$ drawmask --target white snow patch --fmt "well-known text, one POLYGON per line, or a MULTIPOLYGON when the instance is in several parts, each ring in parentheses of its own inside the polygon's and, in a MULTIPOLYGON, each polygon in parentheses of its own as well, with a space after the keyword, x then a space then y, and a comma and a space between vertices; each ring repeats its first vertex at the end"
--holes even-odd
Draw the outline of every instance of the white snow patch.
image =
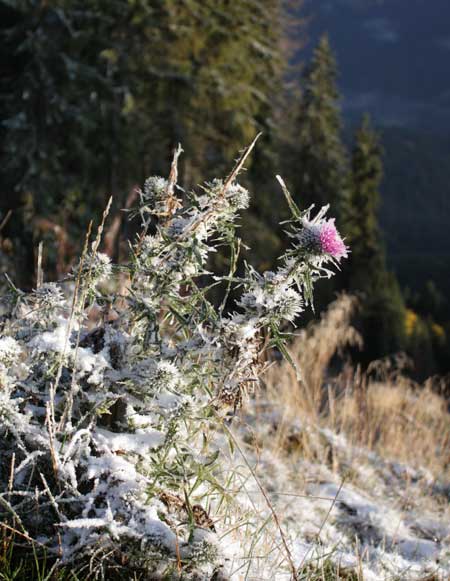
POLYGON ((145 432, 127 433, 115 433, 97 427, 94 434, 94 439, 101 445, 105 446, 113 452, 123 451, 124 452, 131 452, 143 454, 149 449, 159 447, 164 441, 164 434, 155 430, 145 432))

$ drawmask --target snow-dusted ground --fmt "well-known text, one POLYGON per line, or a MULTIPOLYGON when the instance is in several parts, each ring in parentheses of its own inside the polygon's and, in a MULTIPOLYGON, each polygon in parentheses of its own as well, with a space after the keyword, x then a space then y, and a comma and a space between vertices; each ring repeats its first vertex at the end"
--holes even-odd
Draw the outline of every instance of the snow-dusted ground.
MULTIPOLYGON (((383 580, 418 580, 447 581, 450 577, 450 483, 439 482, 424 470, 418 470, 381 458, 372 452, 350 446, 342 435, 302 425, 300 421, 288 427, 293 441, 306 429, 309 444, 323 449, 323 460, 311 461, 311 455, 298 450, 289 454, 277 451, 274 445, 274 428, 278 416, 273 412, 249 413, 240 427, 234 427, 241 448, 268 495, 281 522, 295 566, 300 569, 300 579, 323 579, 306 574, 307 565, 316 570, 331 559, 337 569, 352 569, 355 576, 346 578, 368 581, 383 580)), ((237 510, 234 519, 240 518, 243 525, 226 536, 233 580, 280 581, 291 578, 289 565, 279 532, 270 515, 270 511, 254 477, 239 450, 234 450, 234 484, 237 510), (255 508, 260 517, 255 522, 255 508)))

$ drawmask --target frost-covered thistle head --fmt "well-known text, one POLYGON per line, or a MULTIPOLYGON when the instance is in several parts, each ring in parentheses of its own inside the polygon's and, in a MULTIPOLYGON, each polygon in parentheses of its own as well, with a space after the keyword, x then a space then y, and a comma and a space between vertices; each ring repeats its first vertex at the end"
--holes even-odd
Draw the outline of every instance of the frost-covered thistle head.
POLYGON ((139 252, 139 256, 140 260, 144 261, 152 257, 153 255, 157 255, 161 248, 161 236, 157 235, 146 235, 142 240, 140 246, 139 252))
POLYGON ((173 391, 182 381, 180 373, 175 364, 167 360, 157 360, 150 358, 142 361, 135 367, 132 374, 136 386, 147 396, 153 396, 162 391, 173 391))
POLYGON ((253 289, 243 294, 238 304, 243 307, 248 315, 259 317, 265 322, 271 321, 279 324, 282 320, 294 322, 303 310, 303 298, 297 290, 290 288, 285 284, 275 285, 259 284, 257 282, 253 289))
POLYGON ((145 196, 145 198, 149 201, 153 199, 163 199, 166 194, 168 185, 168 181, 164 178, 159 176, 152 176, 147 178, 144 184, 143 192, 145 196))
POLYGON ((88 277, 93 285, 99 282, 109 279, 112 274, 112 267, 111 260, 108 255, 100 252, 90 252, 74 269, 74 276, 81 274, 81 277, 88 277))
POLYGON ((63 307, 65 303, 64 295, 59 285, 55 283, 45 283, 33 291, 31 298, 39 308, 50 309, 55 309, 63 307))
POLYGON ((152 213, 159 214, 166 212, 166 206, 168 187, 168 180, 159 176, 153 176, 146 179, 142 193, 143 201, 149 208, 152 213))
POLYGON ((220 179, 214 179, 211 183, 207 183, 204 188, 208 195, 212 197, 217 205, 224 202, 234 211, 247 209, 249 207, 250 199, 249 191, 236 182, 231 182, 225 187, 224 181, 220 179))
POLYGON ((0 365, 2 365, 6 368, 12 365, 17 362, 20 357, 21 352, 21 348, 19 343, 13 338, 8 336, 0 337, 0 365))
POLYGON ((248 190, 236 183, 232 183, 227 189, 225 195, 227 200, 231 206, 237 210, 243 210, 248 208, 250 201, 250 196, 248 190))
POLYGON ((289 287, 280 293, 280 299, 277 304, 277 313, 280 319, 293 323, 296 319, 304 310, 304 302, 302 297, 299 292, 289 287))
POLYGON ((344 242, 336 228, 334 219, 320 219, 317 221, 311 221, 305 218, 302 222, 303 227, 297 235, 299 246, 307 252, 318 254, 325 254, 337 260, 347 257, 347 248, 344 242))

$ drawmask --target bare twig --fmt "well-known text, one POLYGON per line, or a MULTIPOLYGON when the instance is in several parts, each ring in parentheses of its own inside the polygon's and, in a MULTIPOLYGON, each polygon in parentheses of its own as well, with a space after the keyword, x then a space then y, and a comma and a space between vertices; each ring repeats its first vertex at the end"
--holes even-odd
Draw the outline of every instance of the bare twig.
POLYGON ((0 526, 5 529, 10 531, 26 539, 27 541, 42 547, 45 547, 45 545, 34 539, 24 532, 22 532, 11 526, 3 522, 0 522, 0 526))
POLYGON ((255 146, 257 141, 263 133, 259 132, 250 144, 244 151, 240 158, 238 160, 235 166, 225 181, 220 195, 224 196, 226 192, 229 187, 237 177, 243 168, 246 161, 255 146))
POLYGON ((38 247, 37 269, 36 278, 36 288, 39 288, 38 289, 42 286, 43 282, 43 269, 42 265, 43 259, 43 241, 40 241, 38 247))
POLYGON ((12 210, 8 210, 8 211, 0 224, 0 232, 3 230, 10 218, 12 214, 12 210))
POLYGON ((15 469, 15 464, 16 456, 14 452, 13 452, 11 460, 10 469, 10 473, 8 483, 8 492, 11 493, 13 488, 14 477, 15 469))
POLYGON ((175 187, 177 182, 178 176, 178 159, 183 151, 181 144, 178 144, 177 148, 175 149, 171 166, 168 182, 167 191, 167 200, 166 205, 168 217, 169 216, 173 215, 177 209, 181 207, 181 203, 179 199, 175 196, 175 187))

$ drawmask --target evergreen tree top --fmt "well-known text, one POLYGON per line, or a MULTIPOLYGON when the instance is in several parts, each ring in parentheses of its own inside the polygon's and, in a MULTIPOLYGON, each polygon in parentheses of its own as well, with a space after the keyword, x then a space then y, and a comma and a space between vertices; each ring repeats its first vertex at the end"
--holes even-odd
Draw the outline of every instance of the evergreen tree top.
POLYGON ((380 198, 379 189, 383 175, 382 150, 379 136, 372 126, 370 116, 366 114, 355 134, 355 142, 352 154, 352 167, 353 179, 355 187, 359 192, 359 197, 364 196, 364 203, 370 206, 372 211, 376 211, 379 204, 380 198))
POLYGON ((303 80, 306 99, 311 99, 315 97, 323 98, 327 97, 330 101, 338 101, 339 95, 336 84, 338 73, 336 59, 333 52, 327 35, 323 35, 320 40, 314 51, 310 65, 306 68, 303 80))
POLYGON ((338 202, 346 188, 348 169, 347 154, 341 138, 342 124, 338 89, 336 83, 337 71, 336 62, 327 37, 323 36, 316 48, 310 65, 306 69, 303 76, 303 92, 299 105, 296 124, 297 137, 296 152, 296 165, 299 174, 295 177, 295 190, 310 203, 323 204, 325 200, 334 203, 338 202))

